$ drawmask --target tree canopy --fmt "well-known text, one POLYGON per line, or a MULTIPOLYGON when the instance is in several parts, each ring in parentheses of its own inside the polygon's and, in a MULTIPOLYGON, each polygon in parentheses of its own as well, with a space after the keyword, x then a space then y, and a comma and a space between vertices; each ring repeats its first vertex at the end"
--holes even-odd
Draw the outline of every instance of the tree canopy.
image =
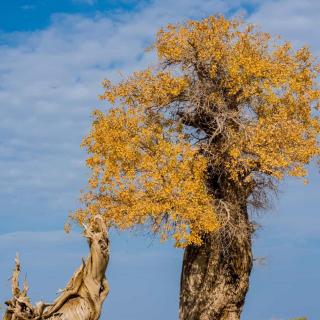
POLYGON ((319 113, 320 92, 317 81, 320 69, 309 49, 305 47, 295 50, 289 42, 284 42, 239 19, 228 20, 222 16, 211 16, 200 21, 190 20, 183 24, 170 25, 159 31, 152 49, 156 51, 158 58, 157 65, 135 73, 119 82, 114 84, 108 80, 104 81, 104 92, 101 97, 113 106, 108 112, 95 111, 91 131, 82 143, 89 153, 87 164, 92 173, 87 189, 82 198, 85 207, 75 212, 74 217, 80 222, 92 219, 94 215, 101 214, 108 225, 122 229, 131 228, 138 224, 149 223, 153 232, 158 232, 165 238, 172 235, 178 245, 201 244, 201 235, 215 230, 224 223, 219 213, 233 203, 243 201, 256 207, 263 205, 267 188, 275 188, 277 182, 287 175, 302 177, 307 175, 306 166, 312 158, 319 156, 320 150, 317 140, 320 132, 319 113))
POLYGON ((200 241, 199 235, 201 230, 214 231, 217 227, 217 221, 214 212, 213 202, 206 189, 205 180, 206 158, 198 153, 198 148, 190 145, 186 135, 182 131, 182 126, 171 120, 166 119, 160 114, 148 114, 139 107, 114 107, 105 114, 99 111, 94 112, 94 121, 90 134, 84 139, 83 144, 91 155, 87 160, 87 164, 92 170, 92 175, 89 181, 89 191, 83 195, 83 200, 86 204, 86 209, 77 211, 76 216, 78 220, 84 221, 98 214, 102 215, 106 220, 108 225, 123 229, 130 228, 138 224, 148 223, 152 225, 152 230, 159 232, 164 239, 171 233, 179 244, 191 241, 196 242, 200 241))

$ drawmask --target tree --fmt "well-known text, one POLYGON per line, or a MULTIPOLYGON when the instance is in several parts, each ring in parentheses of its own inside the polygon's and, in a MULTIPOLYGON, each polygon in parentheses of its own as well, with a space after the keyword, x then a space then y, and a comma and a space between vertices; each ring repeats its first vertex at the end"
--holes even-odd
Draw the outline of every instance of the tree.
POLYGON ((87 164, 93 172, 82 198, 85 207, 74 212, 73 218, 81 223, 93 220, 95 215, 101 215, 108 227, 127 229, 144 223, 164 239, 172 235, 177 245, 184 248, 180 298, 180 320, 232 320, 239 319, 249 285, 249 277, 252 267, 252 237, 255 227, 252 211, 267 206, 269 192, 277 190, 278 182, 288 175, 303 178, 307 175, 306 165, 320 153, 317 140, 320 130, 318 117, 320 93, 316 80, 320 69, 308 48, 293 49, 289 42, 283 42, 238 19, 229 20, 221 16, 212 16, 200 21, 188 21, 184 24, 170 25, 159 31, 153 47, 158 57, 158 65, 135 73, 118 83, 104 82, 105 91, 101 97, 114 106, 107 112, 95 111, 92 130, 82 143, 89 153, 87 164))
POLYGON ((103 220, 97 215, 89 226, 85 228, 84 235, 88 240, 90 251, 89 255, 79 268, 74 273, 66 287, 52 304, 45 303, 41 301, 34 306, 32 305, 28 296, 28 284, 25 279, 22 290, 19 286, 19 276, 21 268, 20 264, 19 255, 15 260, 15 266, 11 280, 12 284, 12 298, 6 302, 7 308, 4 315, 3 320, 40 320, 44 319, 53 320, 95 320, 99 319, 103 303, 109 291, 108 283, 105 277, 105 273, 109 259, 109 245, 106 228, 103 220))

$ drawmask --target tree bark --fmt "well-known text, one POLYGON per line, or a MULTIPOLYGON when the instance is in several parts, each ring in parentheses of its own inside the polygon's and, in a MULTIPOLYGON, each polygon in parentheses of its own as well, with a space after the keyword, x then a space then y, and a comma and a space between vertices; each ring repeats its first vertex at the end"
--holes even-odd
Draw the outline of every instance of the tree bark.
POLYGON ((87 258, 82 264, 74 273, 67 285, 60 295, 51 305, 40 301, 33 307, 28 296, 28 285, 25 280, 22 291, 19 287, 20 262, 18 256, 15 261, 15 267, 12 278, 12 298, 5 302, 7 306, 3 319, 4 320, 95 320, 99 319, 101 313, 102 305, 109 291, 108 283, 105 277, 105 273, 109 259, 109 242, 107 236, 107 231, 102 220, 98 218, 94 220, 91 226, 85 230, 84 235, 88 239, 90 252, 87 258))
POLYGON ((249 286, 249 276, 252 268, 251 227, 246 210, 243 209, 241 221, 234 230, 228 225, 217 233, 204 235, 204 244, 200 246, 188 246, 185 250, 181 277, 180 298, 180 307, 179 312, 180 320, 239 320, 249 286))

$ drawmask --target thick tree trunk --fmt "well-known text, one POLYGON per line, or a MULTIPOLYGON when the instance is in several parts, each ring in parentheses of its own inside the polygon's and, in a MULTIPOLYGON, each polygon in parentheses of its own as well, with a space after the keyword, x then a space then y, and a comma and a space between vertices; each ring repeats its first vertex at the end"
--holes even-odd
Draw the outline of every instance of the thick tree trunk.
POLYGON ((180 320, 239 320, 249 285, 249 277, 252 267, 251 234, 251 228, 246 211, 242 213, 242 219, 238 220, 238 225, 234 229, 227 225, 217 233, 204 236, 204 244, 200 246, 188 246, 185 250, 181 277, 180 300, 180 320))
POLYGON ((102 220, 98 218, 92 224, 89 228, 87 228, 84 234, 88 239, 90 250, 89 256, 75 272, 59 297, 51 304, 47 304, 41 301, 34 306, 30 302, 28 295, 28 286, 25 281, 22 291, 19 287, 20 262, 17 256, 12 278, 12 298, 6 302, 8 307, 4 315, 3 320, 42 320, 46 319, 51 320, 95 320, 99 319, 103 302, 109 291, 108 283, 105 277, 105 272, 108 264, 109 256, 109 244, 107 236, 107 231, 102 220))

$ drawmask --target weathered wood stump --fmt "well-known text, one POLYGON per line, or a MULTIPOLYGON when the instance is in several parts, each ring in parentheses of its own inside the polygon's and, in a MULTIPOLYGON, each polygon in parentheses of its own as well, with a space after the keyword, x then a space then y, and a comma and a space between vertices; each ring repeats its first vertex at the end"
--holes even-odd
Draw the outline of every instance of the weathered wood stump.
POLYGON ((7 308, 4 315, 3 320, 42 320, 46 319, 51 320, 95 320, 99 319, 101 313, 102 305, 109 291, 108 283, 105 277, 105 273, 109 259, 109 242, 105 225, 101 217, 97 216, 93 221, 89 227, 85 227, 84 235, 88 240, 90 252, 86 260, 82 260, 82 265, 76 270, 65 288, 54 302, 50 304, 41 301, 32 306, 28 294, 28 285, 26 279, 21 290, 19 286, 20 262, 18 255, 15 260, 15 266, 12 277, 12 298, 5 302, 7 308))

